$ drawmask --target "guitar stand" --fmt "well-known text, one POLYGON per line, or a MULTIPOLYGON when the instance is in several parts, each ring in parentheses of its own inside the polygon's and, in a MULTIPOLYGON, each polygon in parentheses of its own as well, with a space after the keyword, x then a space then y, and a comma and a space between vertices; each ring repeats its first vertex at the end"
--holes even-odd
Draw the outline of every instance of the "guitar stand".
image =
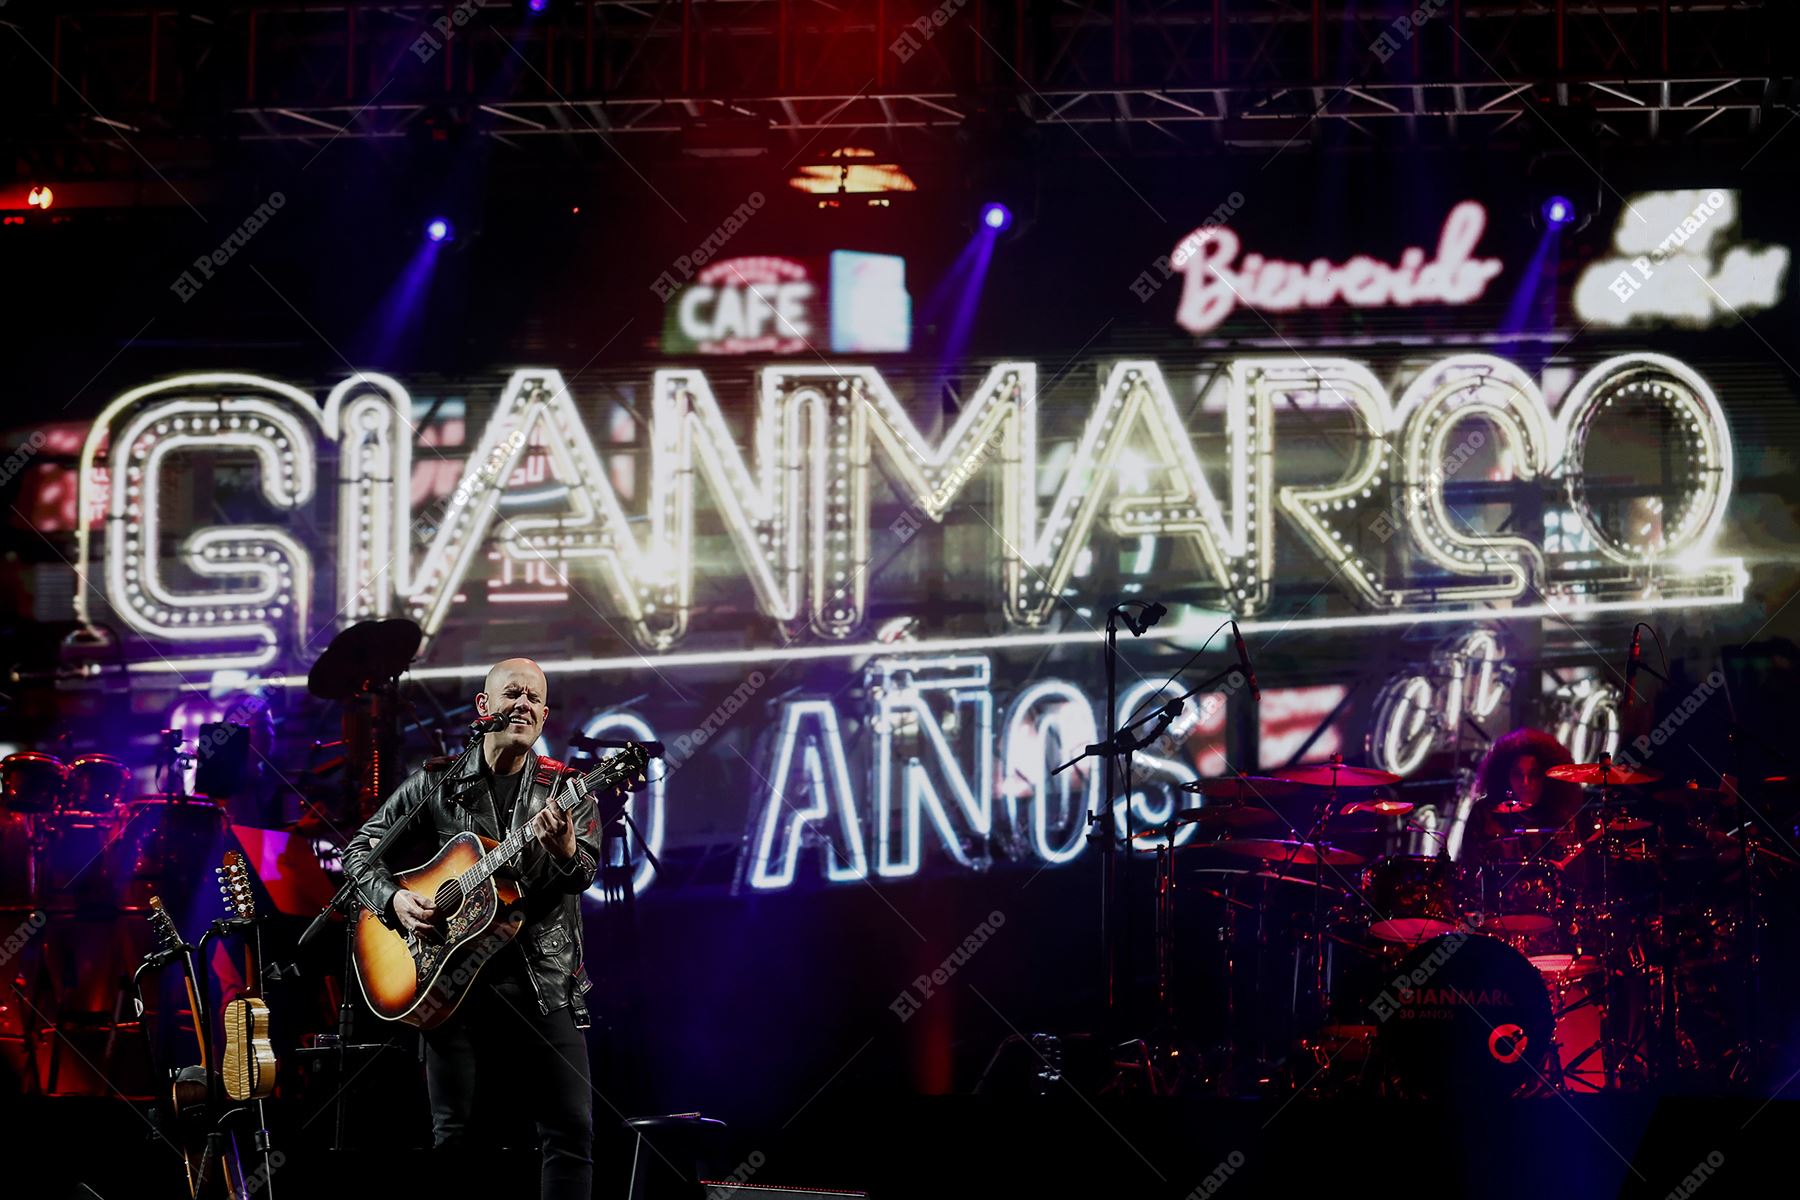
MULTIPOLYGON (((220 1071, 209 1042, 204 1061, 195 1068, 169 1069, 168 1076, 171 1087, 187 1072, 196 1069, 203 1075, 206 1098, 204 1111, 209 1123, 198 1163, 186 1161, 189 1193, 198 1200, 209 1200, 213 1196, 242 1197, 250 1195, 229 1123, 251 1111, 247 1105, 233 1104, 227 1108, 220 1071), (219 1192, 215 1178, 223 1178, 224 1192, 219 1192)), ((131 1001, 141 1015, 144 1011, 139 980, 146 971, 159 970, 180 962, 190 977, 198 977, 194 963, 204 961, 208 942, 236 924, 230 919, 216 921, 196 946, 185 943, 146 954, 127 984, 131 1001)), ((256 1189, 273 1200, 272 1178, 275 1168, 263 1101, 257 1100, 255 1112, 258 1124, 253 1140, 256 1152, 265 1157, 256 1189)), ((212 1016, 202 987, 191 996, 192 1015, 198 1029, 208 1029, 212 1016)))

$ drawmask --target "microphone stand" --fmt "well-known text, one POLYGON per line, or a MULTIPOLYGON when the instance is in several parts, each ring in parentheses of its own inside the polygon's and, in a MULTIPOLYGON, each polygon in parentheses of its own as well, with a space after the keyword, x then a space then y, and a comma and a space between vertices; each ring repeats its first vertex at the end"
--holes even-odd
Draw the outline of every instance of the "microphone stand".
MULTIPOLYGON (((1090 825, 1098 827, 1089 837, 1102 839, 1101 937, 1106 1030, 1110 1038, 1118 1023, 1119 999, 1116 938, 1118 888, 1122 880, 1116 861, 1119 839, 1115 834, 1114 762, 1117 757, 1124 756, 1126 779, 1130 778, 1130 755, 1153 741, 1170 725, 1187 700, 1223 681, 1239 669, 1236 663, 1120 728, 1117 722, 1116 681, 1116 624, 1110 613, 1106 631, 1107 737, 1054 768, 1052 778, 1083 760, 1098 757, 1104 760, 1104 798, 1098 813, 1090 817, 1090 825), (1156 727, 1139 737, 1135 731, 1156 721, 1156 727)), ((1126 827, 1123 841, 1128 848, 1131 843, 1130 797, 1125 804, 1126 827)))
MULTIPOLYGON (((345 1150, 346 1114, 345 1081, 349 1079, 348 1064, 354 1030, 354 1005, 352 995, 354 945, 347 924, 344 942, 344 962, 339 1009, 336 1052, 339 1089, 335 1102, 333 1150, 345 1150)), ((367 895, 358 895, 361 889, 356 877, 346 869, 342 885, 299 937, 296 947, 304 947, 322 932, 334 912, 342 912, 347 922, 354 919, 357 905, 377 911, 367 895)), ((422 802, 401 815, 371 848, 368 865, 377 866, 430 803, 422 802)), ((471 727, 466 747, 438 785, 440 792, 449 780, 460 775, 470 756, 481 743, 484 734, 477 723, 471 727)), ((365 1048, 380 1050, 385 1043, 365 1048)))
MULTIPOLYGON (((661 865, 646 837, 629 813, 629 798, 622 798, 616 809, 609 811, 596 801, 596 806, 607 838, 617 837, 625 843, 624 860, 628 871, 630 838, 616 828, 619 823, 635 838, 647 861, 657 873, 661 871, 661 865)), ((597 751, 607 749, 620 750, 635 746, 645 749, 651 759, 665 760, 663 743, 655 741, 647 742, 618 739, 597 739, 578 734, 569 741, 574 750, 594 756, 597 751)), ((628 903, 631 895, 629 886, 624 894, 617 898, 628 903)), ((603 874, 610 868, 604 860, 600 868, 603 874)))
MULTIPOLYGON (((593 794, 602 833, 598 881, 603 901, 600 916, 601 937, 596 959, 604 968, 605 986, 597 990, 590 1016, 597 1036, 603 1038, 609 1053, 617 1056, 616 1066, 627 1096, 647 1096, 652 1075, 643 1053, 641 1039, 623 1036, 621 1031, 640 1026, 643 1006, 631 844, 634 837, 646 860, 659 874, 662 865, 629 810, 632 797, 619 789, 609 789, 606 795, 593 794)), ((578 735, 570 740, 571 749, 598 758, 597 751, 640 745, 667 766, 660 744, 591 738, 578 735)), ((654 784, 646 780, 643 794, 648 795, 654 784)))

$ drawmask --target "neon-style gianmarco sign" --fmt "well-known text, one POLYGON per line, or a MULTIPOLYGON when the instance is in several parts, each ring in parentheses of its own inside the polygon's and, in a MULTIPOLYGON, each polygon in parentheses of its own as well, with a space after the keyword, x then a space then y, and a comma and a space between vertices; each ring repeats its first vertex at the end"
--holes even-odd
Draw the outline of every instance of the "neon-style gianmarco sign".
MULTIPOLYGON (((1246 357, 1217 366, 1205 386, 1224 408, 1224 467, 1209 474, 1158 363, 1139 359, 1107 365, 1079 439, 1046 510, 1038 499, 1037 366, 1027 361, 994 364, 942 439, 928 441, 873 366, 769 366, 758 373, 751 447, 739 446, 705 372, 680 367, 654 371, 646 510, 628 514, 557 370, 518 369, 506 381, 430 543, 415 548, 409 499, 414 437, 406 388, 388 375, 359 374, 339 382, 323 401, 282 382, 243 373, 187 375, 123 393, 97 419, 82 450, 81 512, 94 512, 104 486, 105 531, 78 530, 79 571, 90 579, 104 541, 104 597, 122 624, 168 651, 131 667, 150 672, 266 667, 307 636, 314 551, 277 522, 185 530, 177 555, 203 588, 164 580, 157 546, 166 529, 156 501, 176 451, 253 454, 265 500, 279 514, 313 501, 319 441, 337 443, 337 602, 340 624, 402 612, 436 635, 486 543, 517 564, 552 562, 596 586, 633 641, 675 665, 880 653, 864 632, 874 471, 878 468, 918 518, 941 521, 983 467, 999 474, 997 511, 991 514, 1006 634, 931 642, 944 652, 1076 640, 1088 635, 1044 630, 1096 531, 1176 540, 1197 551, 1201 585, 1254 628, 1269 609, 1277 518, 1323 563, 1360 610, 1347 615, 1266 619, 1290 630, 1467 618, 1458 605, 1508 603, 1485 617, 1739 603, 1747 580, 1740 560, 1709 557, 1734 483, 1731 439, 1717 398, 1696 371, 1668 356, 1635 352, 1603 361, 1580 377, 1553 416, 1537 384, 1511 363, 1485 354, 1456 354, 1427 365, 1395 400, 1365 365, 1345 358, 1246 357), (1638 396, 1669 406, 1682 424, 1692 483, 1658 544, 1637 544, 1610 533, 1586 501, 1582 467, 1592 420, 1614 399, 1638 396), (1519 478, 1554 480, 1591 550, 1573 574, 1530 538, 1470 531, 1447 510, 1441 471, 1461 423, 1487 420, 1519 478), (693 601, 695 519, 704 491, 722 520, 760 611, 790 635, 811 630, 813 645, 716 653, 681 653, 693 601), (1275 466, 1275 411, 1287 405, 1344 411, 1360 428, 1348 470, 1328 485, 1283 483, 1275 466), (561 515, 501 516, 502 488, 537 433, 570 505, 561 515), (1399 577, 1358 549, 1358 525, 1392 518, 1433 579, 1399 577)), ((639 668, 640 652, 545 666, 554 669, 639 668)), ((423 667, 419 677, 480 674, 481 666, 423 667)), ((93 589, 79 589, 78 615, 95 621, 93 589)))

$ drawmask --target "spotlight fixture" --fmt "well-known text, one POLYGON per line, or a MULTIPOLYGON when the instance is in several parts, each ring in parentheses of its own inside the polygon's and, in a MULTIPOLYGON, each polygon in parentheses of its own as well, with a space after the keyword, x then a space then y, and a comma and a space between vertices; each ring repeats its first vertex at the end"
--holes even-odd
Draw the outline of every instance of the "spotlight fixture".
POLYGON ((48 186, 35 186, 30 189, 27 198, 28 205, 47 211, 53 204, 54 196, 52 189, 48 186))
POLYGON ((549 6, 549 0, 528 0, 527 5, 528 9, 534 13, 541 13, 547 10, 549 6))
POLYGON ((1561 195, 1553 195, 1544 201, 1541 211, 1546 224, 1552 226, 1567 226, 1577 219, 1577 211, 1572 201, 1561 195))
POLYGON ((443 217, 434 217, 426 223, 424 230, 426 237, 429 241, 440 244, 454 239, 454 227, 448 219, 443 217))
POLYGON ((1013 214, 1005 204, 994 202, 984 205, 981 211, 981 222, 984 227, 997 233, 1005 230, 1012 224, 1013 214))

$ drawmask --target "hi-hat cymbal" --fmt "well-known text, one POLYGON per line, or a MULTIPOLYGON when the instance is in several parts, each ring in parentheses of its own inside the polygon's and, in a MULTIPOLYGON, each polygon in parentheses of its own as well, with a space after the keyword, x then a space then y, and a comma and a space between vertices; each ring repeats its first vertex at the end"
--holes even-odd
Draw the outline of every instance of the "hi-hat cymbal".
POLYGON ((1650 769, 1643 769, 1623 766, 1615 762, 1596 762, 1592 763, 1574 763, 1554 766, 1545 771, 1545 778, 1586 786, 1634 786, 1654 782, 1662 778, 1662 772, 1650 769))
POLYGON ((1213 849, 1237 856, 1255 858, 1265 862, 1284 866, 1312 866, 1321 863, 1331 866, 1353 866, 1362 864, 1365 860, 1361 855, 1325 843, 1262 839, 1242 839, 1213 843, 1213 849))
POLYGON ((1506 800, 1496 803, 1492 808, 1492 812, 1496 815, 1515 815, 1530 811, 1535 808, 1535 804, 1516 800, 1506 800))
POLYGON ((1178 785, 1179 790, 1204 795, 1211 804, 1226 801, 1251 801, 1276 798, 1290 794, 1297 790, 1297 785, 1281 779, 1240 774, 1236 775, 1202 779, 1178 785))
POLYGON ((1402 777, 1387 771, 1334 762, 1290 768, 1273 774, 1273 778, 1299 785, 1323 787, 1352 788, 1387 786, 1400 782, 1402 777))
POLYGON ((313 695, 330 700, 345 700, 363 691, 370 685, 393 678, 405 671, 422 640, 422 631, 415 622, 404 618, 362 621, 338 633, 313 665, 308 676, 308 689, 313 695))

